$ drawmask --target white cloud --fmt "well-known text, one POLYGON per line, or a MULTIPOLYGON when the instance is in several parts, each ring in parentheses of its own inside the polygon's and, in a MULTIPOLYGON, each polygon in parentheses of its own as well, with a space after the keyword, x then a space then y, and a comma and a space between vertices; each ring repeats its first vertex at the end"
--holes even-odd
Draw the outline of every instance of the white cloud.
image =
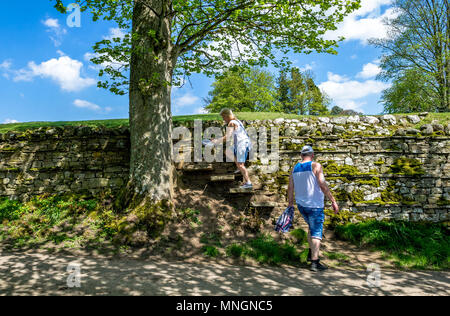
POLYGON ((11 119, 7 119, 3 121, 3 124, 8 124, 19 123, 19 121, 11 119))
POLYGON ((3 77, 6 77, 4 78, 8 79, 10 78, 10 74, 9 73, 11 68, 12 62, 8 60, 4 60, 0 65, 0 69, 2 72, 3 77))
POLYGON ((381 71, 381 70, 380 66, 374 63, 369 63, 363 66, 363 70, 359 73, 358 73, 356 77, 358 78, 367 79, 376 77, 381 71))
POLYGON ((12 62, 8 60, 6 60, 0 64, 0 69, 9 70, 12 64, 12 62))
POLYGON ((82 77, 81 72, 83 65, 83 63, 77 60, 72 59, 67 56, 62 56, 57 59, 55 58, 37 65, 34 61, 30 62, 29 63, 27 68, 14 71, 15 74, 14 79, 15 82, 22 81, 32 81, 34 77, 48 78, 53 80, 60 86, 62 90, 70 92, 76 92, 96 84, 96 80, 92 78, 86 78, 82 77))
POLYGON ((84 100, 76 99, 73 103, 76 107, 81 108, 86 108, 90 110, 96 111, 100 111, 101 109, 101 107, 97 105, 90 102, 84 100))
POLYGON ((60 28, 59 21, 57 19, 53 19, 49 18, 47 20, 43 21, 43 24, 48 27, 51 28, 60 28))
POLYGON ((101 57, 99 56, 103 56, 106 54, 101 54, 88 52, 84 54, 84 60, 89 62, 90 63, 89 68, 97 71, 103 68, 110 67, 117 70, 126 66, 127 66, 127 63, 121 62, 117 60, 113 59, 110 61, 105 61, 100 64, 101 65, 93 64, 90 59, 101 57))
POLYGON ((194 111, 194 114, 207 114, 208 112, 208 111, 201 107, 200 108, 196 108, 194 111))
POLYGON ((334 82, 342 82, 350 80, 345 76, 343 76, 329 72, 328 71, 327 77, 328 75, 328 80, 334 82))
POLYGON ((56 47, 60 46, 62 41, 62 37, 66 34, 67 34, 67 30, 61 27, 58 20, 56 19, 49 18, 44 21, 41 22, 47 27, 47 32, 51 33, 50 38, 53 42, 55 46, 56 47))
POLYGON ((114 38, 118 38, 122 39, 124 38, 126 34, 122 29, 118 28, 111 28, 109 29, 109 33, 108 35, 103 37, 104 39, 109 40, 113 40, 114 38))
POLYGON ((76 99, 73 103, 73 105, 79 108, 87 109, 90 110, 98 112, 108 112, 112 111, 112 108, 108 107, 103 108, 96 104, 84 100, 76 99))
POLYGON ((393 0, 361 0, 361 8, 347 16, 342 23, 338 24, 338 30, 327 32, 325 36, 326 39, 337 39, 342 36, 347 40, 358 40, 365 44, 366 44, 369 38, 386 38, 388 33, 386 26, 383 22, 385 18, 393 18, 397 16, 397 11, 393 8, 389 8, 381 15, 381 10, 382 6, 393 4, 393 0))
POLYGON ((173 104, 175 108, 190 106, 197 104, 200 100, 200 98, 191 94, 190 92, 189 92, 184 95, 180 97, 174 99, 173 104))
POLYGON ((312 63, 304 65, 303 67, 299 67, 299 70, 302 72, 313 70, 316 66, 316 64, 317 63, 313 62, 312 63))
POLYGON ((363 99, 369 96, 378 94, 390 87, 390 84, 374 80, 359 81, 350 79, 349 78, 334 74, 330 72, 328 74, 328 81, 324 82, 319 85, 319 88, 328 94, 338 106, 344 109, 351 109, 361 111, 361 107, 367 103, 363 99))

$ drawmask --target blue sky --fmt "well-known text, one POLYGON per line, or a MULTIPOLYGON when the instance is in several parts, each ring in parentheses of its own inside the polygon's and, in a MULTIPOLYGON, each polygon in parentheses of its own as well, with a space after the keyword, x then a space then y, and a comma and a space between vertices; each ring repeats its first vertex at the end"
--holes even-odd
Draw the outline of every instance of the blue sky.
MULTIPOLYGON (((65 16, 57 12, 53 7, 51 1, 41 0, 39 1, 11 1, 0 8, 0 96, 0 123, 36 121, 85 120, 123 118, 128 118, 128 96, 115 96, 107 91, 96 87, 97 71, 87 57, 92 53, 92 45, 97 41, 120 32, 114 24, 103 21, 92 22, 88 13, 81 14, 81 28, 72 28, 67 25, 65 16)), ((362 8, 345 19, 337 31, 327 34, 327 37, 345 36, 346 40, 339 45, 338 55, 316 54, 305 55, 293 54, 290 57, 296 67, 313 71, 318 85, 332 98, 335 104, 348 109, 354 109, 369 114, 379 114, 383 107, 378 103, 381 93, 389 84, 374 80, 379 70, 378 65, 381 51, 367 44, 367 39, 374 37, 383 37, 387 34, 382 20, 395 14, 390 5, 393 0, 362 0, 362 8)), ((196 114, 201 112, 204 105, 202 99, 207 95, 213 80, 197 73, 190 78, 190 82, 181 88, 173 89, 172 110, 174 115, 196 114)))

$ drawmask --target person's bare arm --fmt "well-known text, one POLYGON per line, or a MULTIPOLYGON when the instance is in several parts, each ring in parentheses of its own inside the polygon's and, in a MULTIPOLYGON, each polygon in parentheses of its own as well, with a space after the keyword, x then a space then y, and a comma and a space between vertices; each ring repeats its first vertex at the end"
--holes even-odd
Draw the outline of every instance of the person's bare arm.
POLYGON ((212 141, 213 143, 218 144, 225 142, 227 139, 231 139, 233 131, 238 127, 233 123, 230 123, 227 128, 226 133, 227 134, 223 137, 216 139, 212 141))
POLYGON ((337 213, 339 212, 339 207, 334 197, 331 192, 327 183, 326 182, 325 178, 321 164, 317 163, 314 163, 314 172, 318 181, 320 187, 325 196, 332 202, 332 207, 336 214, 337 213))
POLYGON ((294 189, 293 174, 293 170, 290 175, 289 181, 288 192, 288 199, 289 207, 293 207, 294 205, 294 189))

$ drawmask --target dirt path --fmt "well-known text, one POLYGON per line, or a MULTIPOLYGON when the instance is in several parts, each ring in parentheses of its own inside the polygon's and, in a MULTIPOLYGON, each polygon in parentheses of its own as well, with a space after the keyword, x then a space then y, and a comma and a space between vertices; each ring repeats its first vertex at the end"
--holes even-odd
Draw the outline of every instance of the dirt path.
POLYGON ((381 283, 379 288, 370 288, 367 283, 367 272, 363 270, 333 269, 321 274, 315 274, 306 269, 287 267, 260 267, 227 265, 212 263, 165 262, 156 258, 144 260, 103 258, 94 256, 78 256, 58 254, 51 254, 39 251, 15 252, 5 252, 0 249, 0 295, 225 295, 238 296, 271 295, 426 295, 450 295, 450 272, 404 272, 381 269, 381 283), (81 288, 67 288, 68 275, 67 265, 74 262, 81 265, 81 288))

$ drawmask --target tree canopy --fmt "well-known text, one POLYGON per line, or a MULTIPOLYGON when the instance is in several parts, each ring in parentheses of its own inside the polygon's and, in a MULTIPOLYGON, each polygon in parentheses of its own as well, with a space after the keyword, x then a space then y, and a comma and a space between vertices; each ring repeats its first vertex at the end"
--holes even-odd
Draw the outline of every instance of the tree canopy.
POLYGON ((233 67, 221 75, 216 77, 216 81, 212 84, 213 88, 205 100, 206 105, 205 109, 210 112, 217 113, 224 108, 229 108, 235 111, 244 112, 279 112, 302 115, 323 115, 328 113, 329 98, 315 84, 312 72, 308 71, 302 72, 297 68, 283 68, 280 72, 279 76, 276 81, 270 72, 256 68, 251 68, 233 67))
POLYGON ((388 81, 393 80, 394 86, 384 93, 383 100, 386 112, 415 111, 422 106, 417 103, 424 101, 423 106, 428 105, 428 110, 441 112, 450 111, 450 52, 449 48, 450 42, 450 8, 448 0, 395 0, 394 5, 397 11, 397 17, 386 21, 389 31, 389 38, 372 40, 372 44, 383 49, 381 66, 383 70, 379 78, 388 81))
POLYGON ((279 111, 287 113, 302 115, 324 115, 328 113, 328 107, 331 101, 327 95, 319 89, 314 80, 314 74, 310 71, 301 72, 299 68, 294 67, 289 69, 283 69, 280 73, 278 80, 279 111))
MULTIPOLYGON (((94 20, 104 19, 110 21, 115 21, 120 28, 129 32, 124 38, 103 39, 94 45, 95 56, 91 61, 104 67, 99 75, 106 78, 98 85, 118 94, 126 94, 128 87, 132 41, 138 41, 139 36, 147 36, 154 44, 154 48, 169 49, 177 62, 172 84, 179 84, 184 76, 202 72, 208 75, 216 75, 225 68, 234 65, 266 66, 270 60, 277 65, 287 64, 287 59, 276 59, 276 52, 286 53, 290 51, 301 53, 319 52, 334 53, 338 42, 322 38, 326 31, 336 29, 336 24, 342 21, 344 17, 361 6, 359 0, 304 0, 300 1, 288 0, 269 1, 265 0, 175 0, 169 1, 155 0, 74 0, 83 10, 91 12, 94 20), (134 5, 142 5, 157 19, 168 19, 170 23, 170 30, 164 29, 164 23, 160 23, 143 34, 131 34, 134 5)), ((61 0, 55 0, 57 9, 65 13, 65 8, 61 0)), ((155 53, 155 62, 159 57, 155 53)))
POLYGON ((395 79, 392 86, 383 92, 381 99, 384 105, 384 113, 406 113, 423 112, 427 111, 436 112, 439 104, 436 100, 436 96, 432 86, 428 82, 423 75, 422 71, 415 68, 402 71, 395 79))
POLYGON ((213 89, 209 92, 209 96, 205 101, 207 104, 205 109, 212 113, 219 113, 222 108, 229 108, 237 112, 270 112, 274 111, 277 97, 277 93, 273 76, 267 71, 256 68, 237 68, 235 67, 218 76, 212 86, 213 89))

